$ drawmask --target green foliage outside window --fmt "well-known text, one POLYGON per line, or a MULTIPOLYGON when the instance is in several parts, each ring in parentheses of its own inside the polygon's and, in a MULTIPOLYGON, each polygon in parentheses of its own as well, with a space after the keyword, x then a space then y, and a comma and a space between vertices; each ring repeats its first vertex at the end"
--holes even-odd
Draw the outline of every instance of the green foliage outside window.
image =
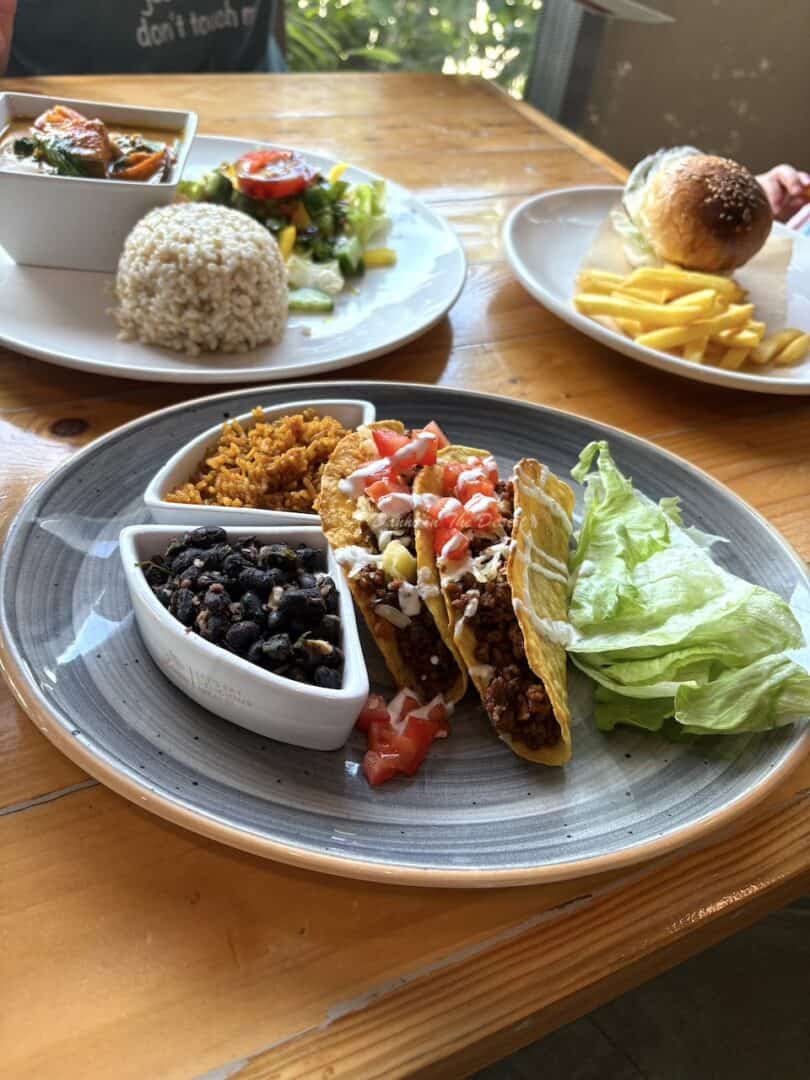
POLYGON ((433 70, 481 75, 495 80, 518 97, 524 88, 541 0, 428 0, 427 4, 417 0, 286 0, 287 57, 292 71, 369 70, 396 71, 433 70))

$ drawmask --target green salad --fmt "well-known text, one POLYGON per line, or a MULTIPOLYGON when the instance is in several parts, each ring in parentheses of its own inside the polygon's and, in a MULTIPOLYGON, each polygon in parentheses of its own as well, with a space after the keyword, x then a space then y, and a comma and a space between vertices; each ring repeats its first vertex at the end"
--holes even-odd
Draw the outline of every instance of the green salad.
POLYGON ((195 181, 182 181, 177 189, 184 200, 213 202, 245 212, 265 226, 275 237, 286 264, 290 311, 328 313, 334 309, 334 297, 343 290, 348 280, 361 276, 367 269, 393 266, 397 255, 391 248, 374 246, 390 224, 386 211, 385 183, 381 180, 353 184, 343 179, 347 164, 336 164, 325 177, 294 151, 266 149, 250 152, 234 163, 226 163, 195 181))
POLYGON ((595 719, 603 731, 624 723, 672 736, 763 731, 810 717, 810 676, 789 653, 804 646, 802 630, 788 603, 770 591, 747 582, 726 571, 712 560, 709 550, 720 539, 683 525, 676 497, 655 502, 640 493, 618 469, 605 442, 593 442, 584 449, 571 475, 586 486, 584 518, 571 564, 573 582, 569 616, 575 635, 568 649, 574 663, 595 681, 595 719))

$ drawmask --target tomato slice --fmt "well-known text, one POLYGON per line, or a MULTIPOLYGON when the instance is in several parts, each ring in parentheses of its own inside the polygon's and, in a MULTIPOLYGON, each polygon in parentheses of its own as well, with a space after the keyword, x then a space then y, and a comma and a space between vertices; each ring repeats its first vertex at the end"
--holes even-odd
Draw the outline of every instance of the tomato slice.
POLYGON ((384 496, 394 494, 406 494, 410 492, 409 486, 399 478, 387 475, 371 483, 366 489, 366 495, 376 503, 379 503, 384 496))
POLYGON ((372 431, 372 435, 380 457, 391 457, 396 451, 409 444, 411 440, 408 436, 388 429, 381 428, 372 431))
POLYGON ((282 199, 299 194, 312 184, 317 175, 317 171, 313 169, 294 151, 270 150, 257 150, 244 155, 236 162, 235 167, 238 189, 247 196, 258 199, 282 199))
POLYGON ((402 719, 419 706, 419 702, 417 696, 411 691, 406 689, 400 691, 390 702, 388 708, 389 714, 392 722, 396 722, 402 719))
POLYGON ((437 440, 436 445, 437 450, 441 450, 450 445, 449 440, 441 428, 435 420, 432 420, 421 429, 414 429, 412 433, 415 436, 424 431, 435 435, 437 440))
POLYGON ((376 721, 381 721, 386 722, 390 719, 387 705, 383 696, 376 694, 370 694, 356 721, 355 727, 362 732, 368 732, 371 724, 376 721))

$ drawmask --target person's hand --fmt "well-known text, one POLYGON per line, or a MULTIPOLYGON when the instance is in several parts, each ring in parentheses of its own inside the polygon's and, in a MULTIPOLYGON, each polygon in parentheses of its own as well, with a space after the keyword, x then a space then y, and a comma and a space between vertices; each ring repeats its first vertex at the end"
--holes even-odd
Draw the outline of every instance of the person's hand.
POLYGON ((775 219, 782 222, 786 221, 810 200, 810 174, 796 170, 792 165, 781 164, 758 176, 757 179, 765 191, 775 219))
POLYGON ((789 228, 802 232, 810 232, 810 202, 808 202, 792 217, 786 223, 789 228))
POLYGON ((10 52, 13 28, 17 5, 17 0, 0 0, 0 77, 4 74, 7 68, 10 52))

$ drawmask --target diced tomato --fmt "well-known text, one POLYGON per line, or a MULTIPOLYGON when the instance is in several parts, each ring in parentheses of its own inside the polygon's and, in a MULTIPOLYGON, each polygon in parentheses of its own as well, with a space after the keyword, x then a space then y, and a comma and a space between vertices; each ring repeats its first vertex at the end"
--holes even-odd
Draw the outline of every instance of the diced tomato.
POLYGON ((368 732, 370 725, 375 721, 382 721, 386 722, 390 719, 387 705, 383 696, 376 694, 370 694, 356 721, 355 727, 362 732, 368 732))
POLYGON ((494 496, 494 485, 483 475, 483 471, 478 469, 469 469, 468 473, 481 473, 481 475, 470 475, 462 474, 457 485, 458 498, 465 504, 475 495, 494 496))
POLYGON ((492 528, 500 520, 501 514, 496 500, 491 496, 477 493, 466 503, 456 519, 456 526, 460 529, 472 529, 476 531, 484 531, 492 528))
POLYGON ((406 689, 400 691, 391 701, 388 706, 388 712, 393 723, 402 719, 419 706, 419 701, 415 694, 406 689))
POLYGON ((400 772, 398 758, 395 753, 383 753, 370 750, 365 753, 363 760, 363 769, 368 781, 372 786, 376 786, 396 776, 400 772))
POLYGON ((416 436, 422 431, 434 434, 437 440, 436 445, 437 450, 441 450, 450 445, 449 440, 441 428, 436 421, 432 420, 421 429, 414 429, 412 435, 416 436))
POLYGON ((379 503, 380 499, 387 495, 398 493, 408 494, 410 490, 409 486, 397 476, 385 475, 382 478, 374 480, 366 489, 366 495, 376 503, 379 503))
POLYGON ((434 533, 434 553, 439 556, 445 551, 445 558, 455 562, 465 558, 469 550, 469 542, 465 535, 453 524, 440 523, 434 533), (452 540, 451 550, 444 551, 452 540))
POLYGON ((493 457, 489 456, 481 460, 481 465, 487 477, 492 484, 497 484, 500 478, 497 463, 493 457))
POLYGON ((238 189, 247 196, 258 199, 283 199, 299 194, 312 184, 317 175, 317 171, 313 169, 294 151, 268 150, 257 150, 244 155, 235 164, 238 189))
POLYGON ((443 524, 452 524, 462 509, 462 504, 456 499, 452 497, 439 498, 432 502, 429 508, 429 514, 435 521, 439 521, 443 524))
POLYGON ((437 438, 434 433, 422 431, 397 449, 391 459, 391 469, 397 473, 403 473, 419 466, 425 466, 435 464, 437 457, 437 438))
POLYGON ((398 450, 405 446, 411 441, 409 436, 384 428, 372 430, 372 435, 380 457, 390 457, 398 450))
POLYGON ((461 473, 467 466, 459 462, 448 462, 444 467, 442 486, 443 494, 450 496, 454 495, 458 479, 461 473))

